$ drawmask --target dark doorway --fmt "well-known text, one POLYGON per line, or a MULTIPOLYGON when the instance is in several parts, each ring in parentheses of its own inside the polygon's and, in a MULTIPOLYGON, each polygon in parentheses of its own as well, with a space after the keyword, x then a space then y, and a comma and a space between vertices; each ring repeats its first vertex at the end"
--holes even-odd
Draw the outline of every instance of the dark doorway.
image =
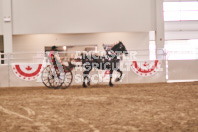
MULTIPOLYGON (((3 40, 3 36, 0 36, 0 53, 5 53, 4 52, 4 47, 3 40)), ((1 54, 0 58, 1 62, 1 64, 4 64, 4 60, 1 59, 4 59, 4 55, 2 54, 1 54)))

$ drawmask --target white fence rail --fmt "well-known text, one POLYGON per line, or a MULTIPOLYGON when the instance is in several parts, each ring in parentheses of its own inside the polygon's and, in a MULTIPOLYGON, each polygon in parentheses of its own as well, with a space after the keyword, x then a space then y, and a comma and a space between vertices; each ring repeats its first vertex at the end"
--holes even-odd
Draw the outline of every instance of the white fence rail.
MULTIPOLYGON (((20 52, 16 53, 0 53, 0 64, 4 64, 19 63, 42 63, 47 56, 48 52, 47 53, 43 52, 20 52)), ((158 54, 156 56, 157 51, 141 50, 136 50, 132 51, 127 51, 130 53, 128 57, 131 61, 131 59, 142 60, 153 60, 158 59, 163 60, 167 57, 164 56, 166 55, 164 51, 162 50, 158 50, 158 54)), ((82 51, 69 51, 65 52, 58 52, 59 56, 62 57, 66 58, 66 59, 70 58, 74 58, 80 56, 80 53, 82 53, 82 51)), ((98 55, 104 55, 107 53, 103 51, 98 51, 96 52, 90 52, 92 53, 96 53, 98 55)), ((127 58, 127 56, 122 58, 126 58, 125 61, 127 58)), ((91 53, 89 52, 86 53, 90 54, 91 53)))

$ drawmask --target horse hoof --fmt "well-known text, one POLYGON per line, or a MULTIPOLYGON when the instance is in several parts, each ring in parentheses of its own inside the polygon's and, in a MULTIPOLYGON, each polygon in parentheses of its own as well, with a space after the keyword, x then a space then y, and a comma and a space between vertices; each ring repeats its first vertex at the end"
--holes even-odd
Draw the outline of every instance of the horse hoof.
POLYGON ((110 87, 113 87, 113 84, 109 84, 110 87))
POLYGON ((85 85, 82 86, 85 88, 87 88, 87 86, 85 85))
POLYGON ((116 82, 120 81, 119 77, 118 79, 117 77, 115 81, 116 82))

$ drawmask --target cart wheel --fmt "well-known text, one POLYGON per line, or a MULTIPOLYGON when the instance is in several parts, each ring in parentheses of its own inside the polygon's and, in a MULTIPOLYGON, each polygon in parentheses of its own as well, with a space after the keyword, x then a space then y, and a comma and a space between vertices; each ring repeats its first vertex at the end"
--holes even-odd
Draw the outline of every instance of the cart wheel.
POLYGON ((73 76, 72 71, 69 71, 65 72, 65 79, 63 84, 62 85, 62 89, 66 89, 67 88, 71 85, 73 78, 73 76))
POLYGON ((64 84, 63 82, 62 89, 66 89, 67 88, 71 85, 73 78, 72 70, 71 67, 66 66, 65 68, 64 66, 65 77, 64 84))
POLYGON ((57 69, 53 69, 55 70, 51 70, 49 73, 48 79, 49 83, 52 88, 57 89, 61 87, 64 82, 65 78, 65 73, 63 72, 59 72, 59 70, 57 69))
POLYGON ((48 80, 49 76, 51 69, 51 68, 48 64, 48 66, 43 69, 45 70, 43 70, 41 75, 42 83, 48 88, 52 88, 49 82, 49 78, 48 80))

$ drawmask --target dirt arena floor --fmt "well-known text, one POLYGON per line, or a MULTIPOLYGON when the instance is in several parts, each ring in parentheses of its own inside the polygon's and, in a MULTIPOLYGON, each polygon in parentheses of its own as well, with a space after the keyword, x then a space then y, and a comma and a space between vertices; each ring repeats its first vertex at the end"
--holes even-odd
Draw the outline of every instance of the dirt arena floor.
POLYGON ((66 90, 60 89, 56 90, 43 87, 29 88, 0 88, 0 131, 3 132, 198 132, 198 82, 191 83, 175 83, 145 84, 115 85, 112 89, 106 85, 95 85, 88 88, 83 88, 80 86, 72 86, 66 90))

